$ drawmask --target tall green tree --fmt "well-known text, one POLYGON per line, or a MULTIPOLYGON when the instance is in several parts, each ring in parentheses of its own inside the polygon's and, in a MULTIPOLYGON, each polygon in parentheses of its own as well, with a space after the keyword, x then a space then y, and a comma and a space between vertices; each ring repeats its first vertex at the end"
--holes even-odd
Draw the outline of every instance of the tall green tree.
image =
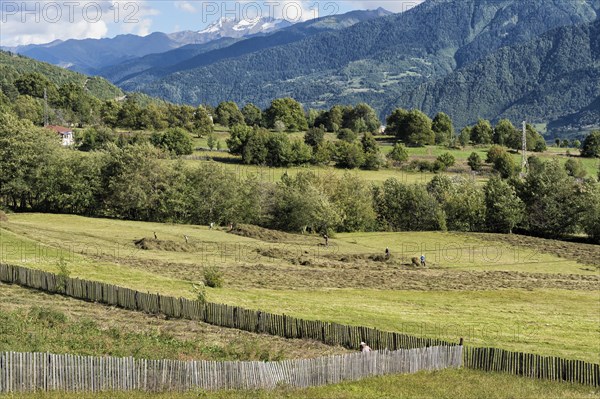
POLYGON ((316 148, 323 143, 325 136, 325 132, 324 128, 320 127, 313 127, 309 128, 304 137, 304 142, 314 148, 316 148))
POLYGON ((265 112, 264 118, 265 116, 266 125, 270 128, 274 128, 276 120, 284 123, 287 130, 290 131, 304 131, 308 129, 308 125, 304 111, 300 103, 293 99, 288 97, 289 98, 281 98, 273 100, 269 108, 265 112))
POLYGON ((373 133, 377 132, 381 125, 381 123, 374 109, 365 103, 360 103, 348 111, 349 116, 347 126, 357 133, 373 133))
POLYGON ((409 156, 407 151, 405 147, 400 143, 396 143, 392 149, 392 150, 389 154, 388 152, 387 158, 393 162, 399 165, 400 164, 407 161, 409 156))
POLYGON ((582 191, 583 194, 581 223, 584 231, 594 243, 600 244, 600 184, 590 181, 585 183, 585 185, 582 191))
POLYGON ((435 135, 431 127, 432 121, 425 114, 418 110, 407 111, 402 109, 395 109, 387 119, 386 133, 394 136, 406 144, 414 146, 423 146, 435 143, 435 135))
POLYGON ((107 100, 101 105, 100 110, 100 118, 103 123, 108 126, 114 128, 118 126, 121 123, 119 117, 121 108, 121 104, 114 100, 107 100))
POLYGON ((15 209, 25 209, 37 206, 38 188, 43 181, 43 170, 49 167, 50 163, 58 156, 59 146, 59 138, 55 133, 46 129, 36 128, 29 120, 21 120, 10 114, 0 113, 0 198, 4 198, 4 203, 15 209))
POLYGON ((44 107, 43 103, 40 99, 34 98, 28 95, 19 95, 13 104, 13 111, 18 117, 22 119, 26 119, 30 121, 36 125, 41 126, 44 121, 44 107))
POLYGON ((345 141, 338 141, 335 145, 335 149, 334 158, 336 167, 347 169, 351 169, 358 168, 364 165, 365 159, 365 154, 362 147, 359 143, 349 143, 345 141))
POLYGON ((341 178, 334 178, 333 181, 326 181, 324 185, 330 189, 328 196, 340 216, 339 231, 368 231, 373 230, 376 226, 376 220, 377 216, 374 209, 373 199, 371 185, 353 173, 345 172, 341 178))
POLYGON ((244 117, 244 122, 245 120, 246 125, 251 126, 256 126, 254 125, 260 126, 262 119, 262 112, 260 108, 251 103, 246 103, 241 111, 244 117))
POLYGON ((476 184, 474 180, 461 178, 453 182, 453 186, 442 205, 446 216, 446 221, 448 230, 459 231, 479 231, 483 230, 486 209, 485 204, 484 193, 476 184))
POLYGON ((462 129, 459 135, 458 140, 461 146, 463 147, 467 146, 470 142, 471 141, 472 127, 467 126, 462 129))
POLYGON ((485 223, 488 231, 500 233, 511 233, 514 228, 521 223, 525 215, 525 206, 521 200, 517 195, 516 190, 506 181, 494 176, 486 184, 484 188, 485 198, 485 223))
POLYGON ((44 90, 46 90, 46 94, 49 101, 53 103, 59 101, 58 89, 56 85, 50 81, 47 77, 37 72, 33 72, 31 73, 25 73, 15 80, 14 84, 20 95, 26 95, 37 98, 44 98, 44 90))
POLYGON ((194 128, 194 132, 200 137, 212 134, 214 129, 213 119, 208 112, 203 106, 199 106, 196 110, 194 114, 193 120, 194 128))
POLYGON ((479 119, 478 124, 474 125, 471 131, 471 139, 474 144, 480 144, 484 145, 492 143, 493 131, 491 124, 488 120, 479 119))
POLYGON ((341 223, 340 209, 332 201, 327 194, 327 186, 328 182, 320 180, 318 176, 312 172, 300 172, 294 177, 284 175, 276 187, 272 209, 272 227, 288 231, 301 232, 309 228, 313 231, 325 233, 330 233, 337 230, 341 223))
POLYGON ((153 133, 150 139, 153 145, 157 147, 173 153, 177 155, 188 155, 193 153, 193 147, 192 138, 188 132, 182 128, 170 128, 163 132, 157 132, 153 133))
POLYGON ((524 222, 531 233, 552 237, 559 237, 577 232, 576 231, 582 216, 581 197, 580 187, 572 177, 568 176, 564 168, 559 164, 558 160, 542 161, 539 166, 529 171, 523 183, 518 188, 519 196, 525 204, 526 209, 524 222))
POLYGON ((494 129, 493 136, 493 143, 504 146, 511 146, 511 140, 516 136, 518 136, 518 132, 510 120, 506 119, 501 119, 496 125, 494 129))
POLYGON ((244 116, 240 110, 235 102, 230 101, 226 102, 221 102, 215 110, 214 121, 219 124, 223 126, 231 127, 236 125, 245 123, 244 116))
POLYGON ((468 164, 472 171, 480 171, 483 165, 483 160, 482 162, 481 158, 478 153, 474 152, 472 152, 468 158, 468 164))
POLYGON ((585 157, 596 158, 600 158, 600 131, 594 131, 587 135, 582 144, 581 149, 581 156, 585 157))
POLYGON ((122 105, 119 110, 117 121, 118 125, 124 127, 131 129, 138 129, 142 128, 140 121, 141 106, 138 103, 133 97, 128 97, 122 105))
POLYGON ((383 186, 374 189, 375 206, 382 228, 394 231, 420 231, 445 230, 445 218, 442 211, 434 197, 429 194, 423 185, 406 185, 394 178, 390 178, 384 182, 383 186))
POLYGON ((434 118, 432 122, 432 129, 435 135, 435 144, 445 144, 449 143, 451 139, 454 135, 454 129, 453 124, 451 118, 446 114, 440 111, 434 118))

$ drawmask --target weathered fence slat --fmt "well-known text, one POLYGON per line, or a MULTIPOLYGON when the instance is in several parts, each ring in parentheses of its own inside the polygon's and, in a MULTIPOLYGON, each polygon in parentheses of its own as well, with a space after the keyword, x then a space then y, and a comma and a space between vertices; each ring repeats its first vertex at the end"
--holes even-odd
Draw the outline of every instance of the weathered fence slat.
POLYGON ((409 336, 397 333, 383 332, 373 328, 350 326, 318 321, 308 321, 285 315, 271 314, 222 304, 212 303, 200 304, 196 301, 142 292, 109 284, 66 277, 61 277, 64 287, 57 285, 57 275, 39 270, 14 265, 0 264, 0 281, 53 292, 60 292, 72 297, 106 304, 132 310, 155 314, 161 313, 170 317, 200 320, 210 324, 291 338, 305 338, 318 340, 327 344, 344 346, 350 349, 359 349, 359 341, 367 341, 373 349, 387 349, 392 350, 440 345, 456 345, 453 343, 430 338, 409 336))
POLYGON ((181 391, 199 388, 210 390, 225 389, 270 389, 282 384, 302 388, 359 379, 370 376, 415 372, 422 370, 435 370, 462 366, 462 346, 441 346, 435 347, 390 351, 386 350, 298 360, 288 360, 277 362, 239 362, 148 360, 131 358, 97 357, 40 353, 18 353, 8 352, 0 353, 0 393, 61 390, 71 392, 119 390, 166 391, 181 391))
POLYGON ((573 382, 593 386, 600 386, 600 365, 579 360, 570 360, 557 357, 536 355, 509 351, 497 348, 464 347, 464 367, 474 369, 507 373, 531 378, 573 382))

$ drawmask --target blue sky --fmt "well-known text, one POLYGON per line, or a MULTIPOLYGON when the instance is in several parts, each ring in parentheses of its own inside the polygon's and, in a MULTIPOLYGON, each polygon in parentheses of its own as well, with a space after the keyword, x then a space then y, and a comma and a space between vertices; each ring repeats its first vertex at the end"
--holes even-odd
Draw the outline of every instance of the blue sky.
POLYGON ((305 20, 328 15, 342 13, 356 9, 373 9, 381 7, 397 13, 418 4, 421 0, 382 0, 328 1, 310 0, 213 1, 187 0, 182 1, 162 0, 45 0, 33 1, 11 0, 0 0, 0 45, 7 46, 36 43, 46 43, 55 40, 112 37, 119 34, 129 33, 144 35, 158 31, 169 33, 184 30, 200 30, 221 17, 244 19, 253 19, 259 16, 269 16, 295 21, 305 20))

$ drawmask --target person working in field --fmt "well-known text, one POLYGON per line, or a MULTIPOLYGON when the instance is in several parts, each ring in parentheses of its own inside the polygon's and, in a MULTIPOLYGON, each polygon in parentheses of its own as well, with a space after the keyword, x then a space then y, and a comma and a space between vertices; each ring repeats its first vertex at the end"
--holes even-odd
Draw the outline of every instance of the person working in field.
POLYGON ((365 342, 361 342, 360 345, 360 351, 364 353, 367 353, 371 351, 371 349, 365 342))
POLYGON ((420 260, 421 266, 425 267, 426 265, 425 255, 421 255, 420 260))
POLYGON ((329 238, 327 234, 323 234, 323 237, 325 241, 325 246, 328 246, 328 242, 329 238))

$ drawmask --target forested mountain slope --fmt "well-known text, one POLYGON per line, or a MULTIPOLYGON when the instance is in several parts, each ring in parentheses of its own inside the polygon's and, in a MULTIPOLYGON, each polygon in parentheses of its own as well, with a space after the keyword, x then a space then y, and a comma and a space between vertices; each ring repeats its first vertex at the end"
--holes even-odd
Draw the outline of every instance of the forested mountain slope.
POLYGON ((542 122, 555 121, 569 116, 572 121, 581 118, 578 123, 593 122, 594 108, 596 125, 600 123, 597 117, 599 108, 593 106, 600 95, 600 20, 589 24, 560 28, 526 44, 504 48, 489 56, 484 58, 437 81, 424 84, 411 93, 399 98, 394 104, 418 108, 427 113, 442 111, 448 113, 458 126, 477 121, 477 116, 491 119, 509 118, 513 120, 525 119, 542 122))
POLYGON ((457 69, 493 53, 501 47, 527 42, 556 27, 590 22, 596 19, 599 2, 595 0, 574 1, 570 0, 430 0, 406 12, 359 23, 341 30, 319 34, 294 43, 275 47, 193 69, 174 73, 155 82, 123 87, 138 90, 176 102, 215 104, 224 100, 233 100, 240 103, 253 102, 261 106, 267 105, 273 98, 291 96, 303 102, 305 106, 320 107, 338 103, 368 102, 384 115, 391 103, 424 82, 443 77, 457 69))

